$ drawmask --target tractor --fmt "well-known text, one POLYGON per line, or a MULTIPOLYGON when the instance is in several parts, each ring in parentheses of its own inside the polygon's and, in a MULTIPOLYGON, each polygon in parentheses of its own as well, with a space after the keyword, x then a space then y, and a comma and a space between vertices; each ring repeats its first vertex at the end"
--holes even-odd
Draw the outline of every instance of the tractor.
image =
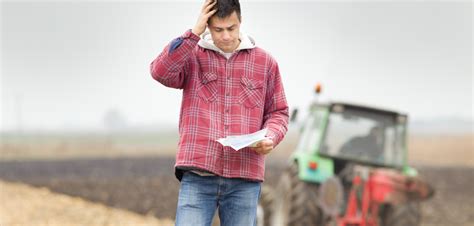
MULTIPOLYGON (((272 214, 265 216, 269 219, 262 225, 283 226, 418 226, 421 220, 420 201, 430 198, 434 193, 432 187, 421 179, 416 169, 407 165, 407 129, 408 115, 390 110, 342 102, 324 102, 315 100, 309 107, 309 113, 302 123, 299 141, 295 151, 291 155, 289 163, 272 194, 272 205, 266 207, 265 213, 272 214)), ((322 88, 318 84, 315 90, 318 97, 322 88)), ((292 120, 293 122, 297 111, 293 111, 292 120)))

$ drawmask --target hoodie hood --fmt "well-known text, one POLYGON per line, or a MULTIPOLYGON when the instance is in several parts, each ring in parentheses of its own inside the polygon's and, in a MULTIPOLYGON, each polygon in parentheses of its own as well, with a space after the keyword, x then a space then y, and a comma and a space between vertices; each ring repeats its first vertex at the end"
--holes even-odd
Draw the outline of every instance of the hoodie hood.
MULTIPOLYGON (((212 50, 222 54, 224 54, 224 52, 216 46, 215 45, 212 39, 211 33, 207 30, 201 35, 201 39, 198 43, 198 45, 206 49, 212 50)), ((240 44, 235 51, 236 52, 240 50, 248 49, 252 49, 256 47, 255 42, 253 38, 241 32, 239 35, 239 39, 241 40, 240 44)))

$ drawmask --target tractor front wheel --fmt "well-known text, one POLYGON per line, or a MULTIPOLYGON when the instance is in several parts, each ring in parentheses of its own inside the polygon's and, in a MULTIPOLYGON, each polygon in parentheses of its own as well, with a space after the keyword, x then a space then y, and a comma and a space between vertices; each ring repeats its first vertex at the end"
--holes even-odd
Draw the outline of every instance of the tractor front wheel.
POLYGON ((262 186, 257 212, 257 226, 270 226, 270 220, 272 215, 272 211, 273 211, 272 207, 274 200, 274 193, 272 189, 270 187, 266 186, 262 186))
POLYGON ((298 168, 296 164, 293 164, 285 171, 281 177, 275 192, 271 222, 273 226, 298 226, 321 225, 322 219, 321 211, 317 204, 318 186, 317 184, 307 183, 298 179, 298 168))

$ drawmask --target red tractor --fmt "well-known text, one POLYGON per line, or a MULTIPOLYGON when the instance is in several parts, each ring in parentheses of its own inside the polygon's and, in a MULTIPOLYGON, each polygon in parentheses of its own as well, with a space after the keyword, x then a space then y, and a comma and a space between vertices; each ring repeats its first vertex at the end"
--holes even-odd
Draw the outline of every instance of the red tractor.
MULTIPOLYGON (((314 102, 310 107, 309 114, 302 125, 300 140, 290 159, 288 167, 281 177, 278 185, 273 194, 274 199, 272 205, 264 210, 266 222, 260 225, 288 226, 417 226, 420 222, 419 202, 433 196, 433 189, 420 178, 416 170, 407 165, 407 115, 389 110, 339 102, 322 103, 314 102)), ((319 86, 317 92, 321 91, 319 86)))

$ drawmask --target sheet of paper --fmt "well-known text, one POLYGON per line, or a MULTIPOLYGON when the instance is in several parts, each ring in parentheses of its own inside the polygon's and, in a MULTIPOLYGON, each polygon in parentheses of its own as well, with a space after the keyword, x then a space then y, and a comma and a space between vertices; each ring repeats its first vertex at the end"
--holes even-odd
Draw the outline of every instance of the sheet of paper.
POLYGON ((258 131, 254 133, 250 134, 235 136, 228 136, 225 138, 221 138, 216 141, 220 143, 224 146, 229 146, 233 148, 233 149, 237 151, 245 147, 253 147, 260 141, 265 139, 265 135, 267 134, 267 128, 258 131))

